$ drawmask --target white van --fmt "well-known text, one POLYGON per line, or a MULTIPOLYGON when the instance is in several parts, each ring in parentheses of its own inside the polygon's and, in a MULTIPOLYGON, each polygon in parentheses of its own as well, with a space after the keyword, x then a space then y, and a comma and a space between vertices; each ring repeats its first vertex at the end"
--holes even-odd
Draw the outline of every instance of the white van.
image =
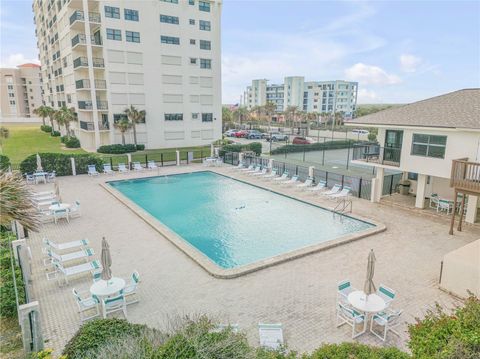
POLYGON ((359 135, 368 135, 369 133, 369 131, 360 129, 354 129, 353 131, 352 129, 352 134, 359 135))

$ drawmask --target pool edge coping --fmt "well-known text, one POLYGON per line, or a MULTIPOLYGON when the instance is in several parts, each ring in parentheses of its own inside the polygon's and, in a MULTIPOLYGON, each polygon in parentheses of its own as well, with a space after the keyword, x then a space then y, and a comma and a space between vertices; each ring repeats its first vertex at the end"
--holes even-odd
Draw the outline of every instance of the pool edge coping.
MULTIPOLYGON (((374 227, 350 234, 325 242, 307 246, 252 263, 235 268, 224 269, 217 265, 210 259, 187 241, 173 231, 160 221, 109 184, 110 181, 103 181, 98 184, 154 229, 210 274, 215 277, 221 279, 233 279, 263 269, 293 260, 315 253, 339 246, 348 243, 385 231, 386 227, 384 224, 371 219, 367 219, 361 216, 349 214, 348 217, 372 224, 374 227)), ((333 213, 332 210, 303 199, 300 199, 254 184, 215 171, 202 169, 198 169, 193 171, 182 171, 174 174, 185 174, 195 172, 212 172, 246 184, 255 186, 262 189, 308 204, 327 210, 333 213)), ((150 176, 124 179, 127 180, 141 179, 162 176, 161 175, 150 176)))

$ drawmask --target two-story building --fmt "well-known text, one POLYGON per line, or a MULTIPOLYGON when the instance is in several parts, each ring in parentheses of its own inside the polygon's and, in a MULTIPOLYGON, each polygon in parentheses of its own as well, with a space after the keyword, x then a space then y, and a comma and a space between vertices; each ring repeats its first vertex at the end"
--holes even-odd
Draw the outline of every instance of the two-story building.
POLYGON ((377 167, 377 173, 372 186, 372 201, 379 201, 381 196, 385 170, 389 169, 402 171, 405 179, 409 179, 411 184, 410 193, 415 196, 415 207, 424 209, 433 193, 442 198, 451 199, 455 204, 457 192, 467 195, 465 221, 472 223, 476 221, 480 194, 480 89, 465 89, 394 108, 357 118, 346 125, 378 128, 378 145, 358 147, 354 150, 353 162, 377 167))

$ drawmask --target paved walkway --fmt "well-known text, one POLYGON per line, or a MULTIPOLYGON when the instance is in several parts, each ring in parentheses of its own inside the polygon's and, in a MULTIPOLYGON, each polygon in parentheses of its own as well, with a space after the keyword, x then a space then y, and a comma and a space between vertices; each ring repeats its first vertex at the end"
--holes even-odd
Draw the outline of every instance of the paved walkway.
MULTIPOLYGON (((88 238, 99 259, 102 235, 107 237, 112 251, 113 275, 127 278, 135 268, 140 274, 139 303, 128 307, 128 320, 165 329, 171 316, 187 314, 207 314, 223 322, 238 323, 241 329, 246 331, 252 344, 258 344, 257 322, 283 322, 286 341, 290 348, 301 351, 310 351, 326 342, 350 341, 350 327, 335 328, 335 308, 336 282, 349 277, 355 286, 362 288, 365 274, 368 251, 373 247, 377 260, 375 281, 394 288, 399 293, 394 307, 405 309, 404 320, 410 322, 437 302, 450 307, 457 301, 437 288, 441 260, 444 254, 480 237, 479 228, 469 228, 453 236, 448 236, 448 223, 418 216, 413 213, 397 208, 377 205, 364 200, 354 200, 353 212, 386 224, 388 231, 237 278, 227 280, 214 278, 205 271, 99 185, 107 176, 94 177, 82 176, 58 178, 63 202, 81 201, 82 216, 65 223, 44 225, 40 233, 32 233, 28 241, 33 253, 33 287, 35 299, 40 301, 46 345, 55 349, 58 354, 80 325, 76 304, 71 292, 73 288, 88 290, 92 278, 83 277, 60 289, 54 281, 47 281, 42 261, 41 244, 42 236, 58 242, 88 238)), ((270 185, 276 189, 327 207, 333 207, 333 202, 321 199, 317 196, 270 185)), ((390 334, 386 345, 394 345, 405 349, 406 325, 402 325, 400 338, 390 334)), ((161 168, 157 173, 162 174, 205 169, 197 164, 186 167, 161 168)), ((239 174, 229 167, 213 169, 267 186, 266 182, 239 174)), ((366 334, 358 338, 359 342, 384 345, 372 335, 366 334)), ((134 174, 116 175, 111 178, 134 178, 134 174)), ((35 190, 41 191, 51 185, 37 185, 35 190)))

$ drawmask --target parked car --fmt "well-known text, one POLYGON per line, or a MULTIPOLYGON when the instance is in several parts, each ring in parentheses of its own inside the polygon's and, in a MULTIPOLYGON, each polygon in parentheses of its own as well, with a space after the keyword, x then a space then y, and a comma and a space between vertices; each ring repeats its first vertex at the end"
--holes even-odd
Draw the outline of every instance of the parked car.
POLYGON ((223 134, 227 137, 235 137, 235 133, 239 130, 233 129, 229 129, 231 130, 228 130, 223 134))
POLYGON ((265 137, 267 141, 274 141, 272 142, 281 141, 287 141, 288 139, 288 135, 279 133, 277 132, 273 132, 271 133, 265 137))
POLYGON ((248 134, 249 132, 246 130, 240 130, 235 133, 235 137, 240 138, 245 138, 248 134))
POLYGON ((310 138, 304 137, 295 137, 292 142, 294 144, 312 144, 313 142, 310 138))
POLYGON ((369 131, 360 129, 354 129, 353 131, 352 129, 352 134, 361 135, 359 134, 364 135, 368 135, 369 133, 369 131))
POLYGON ((251 130, 246 137, 249 139, 259 139, 263 138, 264 134, 256 130, 251 130))

